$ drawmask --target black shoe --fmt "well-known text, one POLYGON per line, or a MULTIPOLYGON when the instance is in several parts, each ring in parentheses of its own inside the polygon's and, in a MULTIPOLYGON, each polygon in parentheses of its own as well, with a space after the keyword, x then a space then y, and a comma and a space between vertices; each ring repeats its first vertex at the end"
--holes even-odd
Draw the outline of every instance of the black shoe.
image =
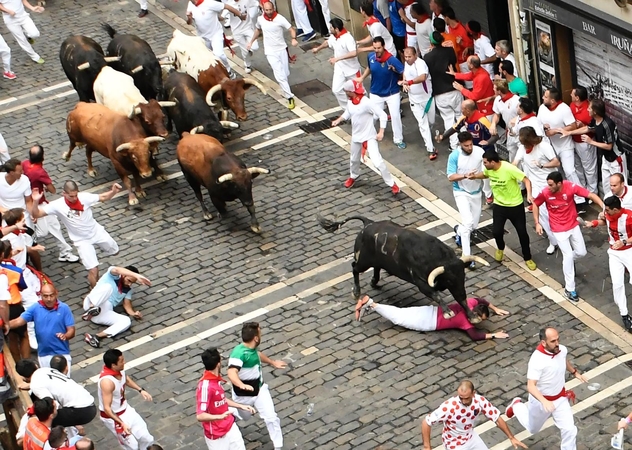
POLYGON ((587 211, 587 206, 586 202, 582 202, 584 203, 576 204, 577 215, 578 214, 585 214, 587 211))
POLYGON ((632 332, 632 317, 629 316, 631 315, 624 315, 626 316, 622 316, 621 315, 624 328, 629 332, 632 332))
POLYGON ((144 9, 141 9, 138 15, 139 18, 142 18, 148 15, 148 10, 144 9))
POLYGON ((84 341, 94 348, 100 348, 100 340, 96 335, 92 335, 88 333, 86 333, 84 339, 84 341))

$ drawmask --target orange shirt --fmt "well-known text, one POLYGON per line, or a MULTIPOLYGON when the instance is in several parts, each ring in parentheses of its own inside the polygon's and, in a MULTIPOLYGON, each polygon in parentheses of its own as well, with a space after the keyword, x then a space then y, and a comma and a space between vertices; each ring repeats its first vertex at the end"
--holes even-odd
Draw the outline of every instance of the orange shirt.
POLYGON ((31 417, 27 423, 26 429, 23 442, 23 450, 43 450, 45 444, 48 439, 51 430, 43 423, 38 420, 37 417, 31 417))
POLYGON ((457 67, 454 67, 455 71, 458 71, 458 64, 463 61, 460 60, 463 58, 461 58, 463 50, 461 46, 457 41, 457 36, 453 34, 449 33, 442 33, 442 37, 443 36, 445 41, 449 41, 453 43, 452 47, 455 52, 457 59, 457 67))
POLYGON ((463 56, 463 50, 469 47, 473 48, 474 44, 472 39, 467 35, 467 31, 463 25, 459 22, 456 27, 450 27, 450 33, 457 37, 461 37, 461 44, 460 42, 461 51, 457 53, 457 63, 460 64, 466 60, 463 56))

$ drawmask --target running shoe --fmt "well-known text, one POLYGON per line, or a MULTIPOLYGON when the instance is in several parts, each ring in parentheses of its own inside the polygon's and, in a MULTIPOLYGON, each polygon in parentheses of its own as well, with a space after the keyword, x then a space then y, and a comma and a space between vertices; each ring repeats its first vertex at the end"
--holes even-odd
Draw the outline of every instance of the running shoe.
POLYGON ((350 177, 345 181, 344 186, 346 188, 351 188, 355 183, 355 179, 350 177))
POLYGON ((532 260, 526 260, 525 263, 529 270, 533 271, 536 270, 537 266, 535 262, 532 260))
POLYGON ((7 79, 12 80, 16 79, 16 76, 14 72, 10 71, 4 71, 3 76, 7 79))
POLYGON ((393 195, 397 195, 400 191, 400 189, 398 185, 397 184, 393 184, 393 187, 392 185, 391 190, 393 195))
POLYGON ((519 398, 514 398, 510 404, 506 409, 505 411, 505 415, 509 418, 513 418, 514 417, 514 413, 513 408, 517 403, 521 403, 523 401, 519 398))
POLYGON ((502 250, 496 250, 495 255, 495 260, 498 262, 502 262, 504 254, 504 251, 502 250))
POLYGON ((577 304, 579 301, 579 297, 576 291, 571 291, 565 290, 565 295, 568 300, 575 304, 577 304))
POLYGON ((58 261, 63 262, 75 262, 79 261, 79 257, 78 256, 71 253, 68 253, 64 254, 60 254, 58 258, 58 261))
POLYGON ((88 333, 86 333, 84 337, 84 341, 94 348, 100 348, 100 342, 99 338, 95 335, 92 335, 88 333))
POLYGON ((454 238, 457 246, 460 247, 462 246, 461 238, 458 232, 459 225, 455 225, 453 229, 455 233, 455 234, 454 238))
POLYGON ((96 307, 94 306, 90 308, 82 315, 82 319, 85 321, 89 321, 94 317, 99 315, 101 311, 100 307, 96 307))

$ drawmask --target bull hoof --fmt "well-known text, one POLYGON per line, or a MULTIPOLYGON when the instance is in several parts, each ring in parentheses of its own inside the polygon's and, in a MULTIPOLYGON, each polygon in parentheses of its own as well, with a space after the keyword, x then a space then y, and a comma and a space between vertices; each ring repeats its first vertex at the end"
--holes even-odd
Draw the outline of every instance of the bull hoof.
POLYGON ((69 152, 64 152, 62 155, 62 159, 67 162, 68 160, 69 162, 70 156, 69 152))
POLYGON ((208 213, 204 213, 203 215, 204 219, 208 221, 212 220, 213 216, 209 211, 208 213))
POLYGON ((355 300, 359 299, 361 293, 359 289, 355 289, 355 287, 352 291, 352 295, 355 300))
POLYGON ((471 316, 473 317, 469 317, 468 319, 471 324, 476 324, 481 322, 481 318, 477 316, 471 316))
POLYGON ((93 169, 92 170, 88 170, 88 175, 93 178, 97 176, 97 171, 93 169))
POLYGON ((450 319, 454 317, 455 315, 454 311, 447 309, 447 311, 444 311, 443 314, 444 319, 450 319))
POLYGON ((371 287, 378 289, 382 288, 379 285, 379 281, 374 279, 372 279, 370 283, 371 287))
POLYGON ((146 191, 142 190, 144 191, 138 191, 135 193, 137 198, 138 197, 145 198, 147 194, 146 195, 146 191))
POLYGON ((251 226, 251 230, 255 233, 259 234, 261 233, 261 229, 260 226, 253 226, 255 225, 251 226))
POLYGON ((161 181, 167 181, 167 176, 163 174, 161 174, 156 176, 156 180, 161 181))
POLYGON ((137 205, 139 204, 139 200, 136 198, 131 198, 133 199, 129 199, 128 204, 131 206, 137 205))

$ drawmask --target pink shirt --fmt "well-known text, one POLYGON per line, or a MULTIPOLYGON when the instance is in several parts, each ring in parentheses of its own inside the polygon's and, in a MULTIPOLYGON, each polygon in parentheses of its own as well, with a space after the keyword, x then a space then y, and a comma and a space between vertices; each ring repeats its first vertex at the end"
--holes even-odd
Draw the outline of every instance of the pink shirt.
MULTIPOLYGON (((437 313, 437 322, 436 330, 455 329, 466 331, 472 340, 484 340, 486 333, 477 329, 470 323, 464 310, 458 303, 451 303, 448 308, 456 314, 451 318, 446 320, 443 316, 443 311, 441 307, 438 308, 437 313)), ((479 304, 489 304, 486 300, 473 298, 468 298, 467 301, 468 306, 472 309, 479 304)))
POLYGON ((562 184, 562 188, 557 193, 552 193, 548 187, 544 188, 540 194, 534 200, 535 204, 539 207, 545 202, 549 213, 549 223, 552 232, 563 232, 568 231, 579 225, 577 221, 577 212, 574 197, 576 195, 586 198, 591 194, 588 190, 569 181, 565 180, 562 184))
MULTIPOLYGON (((196 394, 197 406, 196 411, 198 415, 204 413, 215 415, 219 415, 228 411, 228 405, 225 396, 224 390, 220 384, 223 379, 206 370, 203 378, 199 381, 196 394)), ((208 422, 202 422, 205 436, 209 439, 214 440, 222 437, 228 433, 235 421, 234 415, 230 414, 225 419, 208 422)))

